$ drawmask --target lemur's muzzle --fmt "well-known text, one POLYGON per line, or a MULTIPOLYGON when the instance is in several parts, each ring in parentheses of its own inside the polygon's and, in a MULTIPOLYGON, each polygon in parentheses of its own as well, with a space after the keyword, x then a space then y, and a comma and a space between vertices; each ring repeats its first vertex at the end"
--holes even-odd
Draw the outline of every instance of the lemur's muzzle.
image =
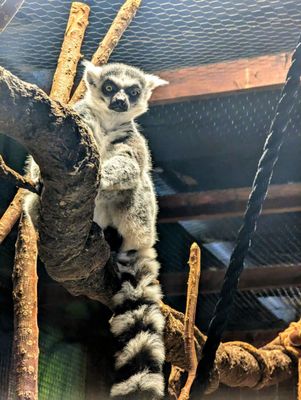
POLYGON ((113 110, 117 112, 124 112, 128 110, 129 106, 128 98, 127 97, 126 93, 122 90, 118 92, 111 98, 111 101, 109 107, 112 111, 113 110))

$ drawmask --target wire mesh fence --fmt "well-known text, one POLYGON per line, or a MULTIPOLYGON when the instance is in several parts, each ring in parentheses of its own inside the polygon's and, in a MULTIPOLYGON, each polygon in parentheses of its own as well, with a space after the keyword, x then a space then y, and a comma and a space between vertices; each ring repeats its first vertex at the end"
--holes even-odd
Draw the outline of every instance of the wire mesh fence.
MULTIPOLYGON (((195 65, 277 52, 294 48, 301 23, 301 12, 298 0, 263 0, 252 2, 245 0, 182 0, 176 3, 172 0, 145 0, 134 20, 122 39, 112 57, 112 61, 127 62, 153 71, 195 65)), ((39 69, 54 70, 63 37, 71 1, 51 0, 26 0, 20 11, 5 32, 1 35, 0 48, 0 60, 2 65, 18 70, 39 69)), ((91 15, 83 50, 85 57, 90 58, 124 0, 97 0, 86 1, 91 7, 91 15)))

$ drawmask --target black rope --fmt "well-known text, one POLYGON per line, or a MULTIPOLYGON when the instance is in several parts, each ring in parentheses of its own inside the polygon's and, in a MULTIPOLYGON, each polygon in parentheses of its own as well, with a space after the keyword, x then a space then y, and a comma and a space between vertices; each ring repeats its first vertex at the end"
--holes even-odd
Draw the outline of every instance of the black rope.
POLYGON ((213 367, 217 350, 220 344, 222 335, 226 327, 230 311, 233 304, 235 294, 238 286, 239 278, 244 266, 244 260, 248 252, 251 242, 251 238, 256 228, 256 223, 261 212, 263 203, 266 196, 273 172, 274 167, 278 159, 281 146, 284 140, 291 113, 295 104, 295 99, 299 90, 301 69, 301 36, 292 57, 292 63, 287 75, 286 82, 281 94, 281 97, 276 109, 276 114, 271 124, 270 128, 258 166, 244 216, 243 223, 238 233, 235 247, 231 256, 229 265, 224 280, 220 295, 216 305, 213 318, 211 320, 208 331, 208 336, 203 349, 202 358, 197 369, 196 379, 191 394, 191 400, 200 399, 200 395, 204 392, 210 376, 210 373, 213 367))

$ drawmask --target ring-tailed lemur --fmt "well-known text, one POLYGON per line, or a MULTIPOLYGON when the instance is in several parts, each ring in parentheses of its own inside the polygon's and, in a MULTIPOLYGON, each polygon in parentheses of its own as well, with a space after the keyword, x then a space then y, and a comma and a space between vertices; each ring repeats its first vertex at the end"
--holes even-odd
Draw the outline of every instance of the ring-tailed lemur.
POLYGON ((155 75, 147 74, 136 68, 117 63, 108 64, 102 67, 96 67, 89 62, 85 62, 84 78, 87 88, 84 98, 73 106, 91 130, 97 143, 101 162, 101 176, 99 190, 95 201, 94 220, 104 231, 115 228, 123 239, 117 256, 119 273, 119 289, 113 297, 113 308, 114 314, 110 321, 111 330, 117 341, 118 351, 115 356, 116 380, 111 390, 111 397, 123 399, 160 399, 164 392, 164 383, 162 368, 165 356, 163 340, 164 319, 158 305, 161 295, 160 287, 156 281, 159 268, 154 247, 156 239, 156 227, 157 205, 150 173, 151 169, 151 157, 146 141, 139 131, 134 119, 147 111, 150 97, 154 88, 168 83, 155 75))

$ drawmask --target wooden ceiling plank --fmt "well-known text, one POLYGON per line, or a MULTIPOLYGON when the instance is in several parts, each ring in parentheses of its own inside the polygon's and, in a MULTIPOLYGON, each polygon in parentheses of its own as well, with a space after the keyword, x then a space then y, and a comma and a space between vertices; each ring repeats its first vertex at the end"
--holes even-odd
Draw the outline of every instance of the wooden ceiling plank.
MULTIPOLYGON (((207 220, 229 218, 243 215, 250 192, 252 188, 248 187, 246 188, 240 188, 189 193, 181 193, 159 197, 159 212, 158 221, 161 223, 169 223, 188 220, 207 220)), ((263 214, 269 214, 301 211, 301 183, 271 185, 263 208, 263 214)))
POLYGON ((286 52, 275 54, 210 64, 201 65, 193 67, 188 67, 180 69, 157 72, 160 77, 170 82, 169 85, 158 88, 152 96, 151 101, 153 105, 191 100, 196 98, 226 95, 235 92, 258 89, 268 89, 283 86, 291 59, 291 53, 286 52))

